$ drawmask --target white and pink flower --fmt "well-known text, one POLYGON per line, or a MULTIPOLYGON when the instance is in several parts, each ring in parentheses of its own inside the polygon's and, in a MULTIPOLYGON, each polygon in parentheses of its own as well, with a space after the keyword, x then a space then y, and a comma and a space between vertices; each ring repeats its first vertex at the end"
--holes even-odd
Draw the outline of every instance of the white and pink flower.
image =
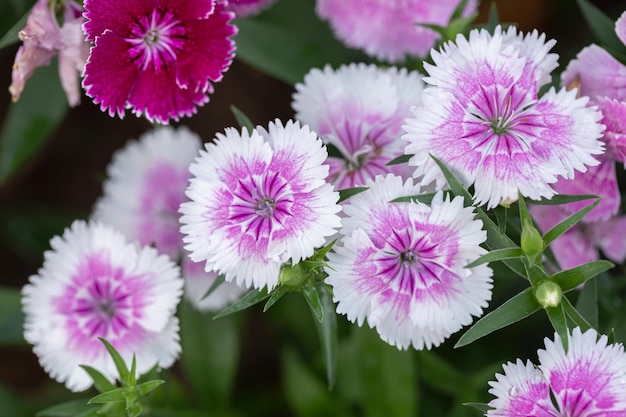
POLYGON ((327 155, 326 150, 316 133, 291 121, 284 125, 278 120, 266 129, 258 127, 251 132, 229 128, 222 134, 218 134, 214 142, 207 145, 190 169, 193 176, 186 193, 190 200, 181 206, 181 230, 192 261, 205 263, 205 268, 224 275, 226 280, 259 288, 267 287, 271 289, 277 284, 281 265, 286 262, 296 263, 312 255, 340 225, 338 194, 325 180, 328 174, 328 166, 324 165, 327 155))
POLYGON ((45 253, 44 265, 23 289, 23 309, 25 316, 25 339, 30 343, 42 366, 54 379, 65 384, 72 391, 83 391, 92 385, 92 380, 79 365, 84 364, 96 368, 113 381, 117 375, 116 368, 105 347, 98 338, 105 338, 116 348, 127 363, 136 355, 138 374, 142 374, 155 366, 166 368, 172 365, 180 352, 178 321, 174 314, 182 293, 183 281, 178 267, 165 255, 159 255, 155 249, 128 243, 121 233, 98 222, 75 221, 62 236, 51 239, 51 249, 45 253))

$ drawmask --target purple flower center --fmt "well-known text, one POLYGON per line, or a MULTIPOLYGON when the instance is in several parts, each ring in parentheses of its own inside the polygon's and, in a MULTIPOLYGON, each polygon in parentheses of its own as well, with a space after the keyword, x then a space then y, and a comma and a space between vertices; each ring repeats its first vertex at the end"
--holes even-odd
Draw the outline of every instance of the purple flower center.
POLYGON ((267 174, 256 178, 244 179, 238 181, 238 187, 233 193, 236 198, 239 202, 233 205, 231 213, 231 218, 249 224, 257 234, 261 232, 262 225, 267 223, 271 224, 275 221, 279 221, 284 215, 288 215, 286 208, 290 201, 282 192, 286 190, 286 185, 282 179, 277 175, 271 175, 267 174))
POLYGON ((183 48, 184 43, 186 39, 186 31, 181 21, 174 15, 168 11, 158 10, 153 11, 150 16, 143 16, 136 21, 131 30, 130 35, 126 40, 132 45, 129 51, 131 57, 138 67, 143 70, 150 68, 156 71, 168 66, 171 62, 175 61, 178 54, 183 48))

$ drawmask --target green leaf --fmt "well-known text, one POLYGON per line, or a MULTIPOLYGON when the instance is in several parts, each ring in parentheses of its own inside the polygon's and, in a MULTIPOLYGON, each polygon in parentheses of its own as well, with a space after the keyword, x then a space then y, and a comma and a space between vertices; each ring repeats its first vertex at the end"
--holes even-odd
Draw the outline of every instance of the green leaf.
POLYGON ((165 383, 165 381, 163 380, 150 380, 152 381, 147 381, 136 386, 137 393, 141 396, 143 396, 149 393, 158 387, 165 383))
POLYGON ((236 120, 240 127, 241 128, 246 128, 250 134, 251 134, 254 129, 254 125, 248 117, 247 115, 246 115, 234 105, 231 105, 230 108, 236 120))
POLYGON ((99 406, 87 404, 89 400, 85 398, 86 399, 79 399, 73 400, 52 406, 36 413, 36 417, 89 417, 96 416, 97 412, 100 408, 99 406))
POLYGON ((311 283, 310 283, 301 287, 300 291, 306 300, 312 312, 319 323, 322 323, 324 319, 324 312, 318 292, 315 286, 311 283))
POLYGON ((338 190, 340 197, 338 201, 339 202, 345 201, 346 200, 353 196, 365 191, 370 187, 353 187, 355 188, 350 188, 339 190, 338 190))
POLYGON ((587 0, 577 0, 578 5, 584 18, 594 34, 597 38, 602 46, 606 48, 615 58, 626 63, 626 48, 617 35, 615 31, 615 21, 606 15, 597 7, 587 0))
POLYGON ((133 387, 136 386, 136 358, 134 354, 133 354, 131 362, 131 366, 126 383, 127 384, 124 385, 133 387))
POLYGON ((23 335, 23 330, 24 316, 21 307, 21 294, 19 289, 8 287, 0 287, 0 346, 18 346, 26 344, 23 335))
POLYGON ((530 263, 530 260, 526 259, 524 261, 524 265, 526 269, 526 276, 529 280, 532 286, 535 288, 540 284, 548 280, 547 274, 542 267, 535 264, 530 263))
POLYGON ((399 164, 406 163, 415 155, 406 155, 406 154, 397 157, 393 159, 385 164, 387 166, 397 165, 399 164))
POLYGON ((249 292, 240 299, 236 301, 219 312, 212 319, 216 319, 241 311, 250 307, 267 299, 270 295, 268 293, 266 288, 260 289, 254 289, 249 292))
POLYGON ((98 339, 104 344, 109 354, 113 360, 119 374, 121 383, 128 381, 129 375, 129 371, 123 359, 116 349, 105 339, 99 337, 98 339))
POLYGON ((126 402, 126 388, 118 388, 116 389, 99 394, 89 400, 87 404, 102 404, 114 402, 126 402))
POLYGON ((576 310, 589 322, 592 327, 597 329, 599 324, 598 313, 598 282, 594 279, 586 282, 580 293, 576 303, 576 310))
POLYGON ((477 259, 465 266, 467 268, 473 268, 482 264, 508 259, 521 258, 524 254, 521 248, 517 247, 512 248, 506 248, 494 250, 485 254, 481 256, 477 259))
POLYGON ((563 308, 566 315, 574 324, 576 326, 580 327, 583 332, 592 328, 593 326, 578 312, 567 298, 568 297, 563 297, 562 302, 563 308))
POLYGON ((580 265, 574 268, 559 272, 553 275, 552 278, 562 289, 565 292, 572 290, 599 274, 613 268, 615 265, 609 261, 603 260, 595 261, 580 265))
POLYGON ((353 62, 367 62, 368 58, 363 53, 347 48, 335 38, 327 24, 319 19, 314 11, 315 0, 290 0, 277 2, 272 8, 255 17, 235 20, 240 33, 235 36, 237 47, 237 58, 291 85, 302 81, 305 75, 313 68, 321 68, 327 64, 336 67, 342 64, 353 62))
POLYGON ((216 277, 216 278, 211 285, 207 290, 200 300, 203 300, 207 298, 225 282, 225 277, 222 273, 216 277))
POLYGON ((26 25, 29 12, 23 14, 21 18, 15 22, 15 23, 0 39, 0 49, 16 43, 21 40, 19 38, 19 33, 26 25))
POLYGON ((281 285, 273 290, 270 294, 270 296, 268 300, 265 304, 263 308, 263 312, 267 312, 274 304, 286 294, 294 289, 290 288, 286 288, 288 287, 281 285))
POLYGON ((496 1, 492 0, 490 6, 488 20, 486 28, 489 32, 493 34, 496 28, 500 23, 500 20, 499 15, 497 9, 497 5, 496 1))
POLYGON ((420 202, 426 204, 431 204, 434 197, 436 193, 427 193, 425 194, 415 195, 398 197, 390 201, 390 203, 416 202, 420 202))
POLYGON ((337 321, 335 305, 332 301, 332 296, 324 285, 320 285, 318 291, 320 295, 321 304, 323 311, 323 315, 324 319, 322 321, 314 320, 320 341, 325 363, 327 377, 328 391, 333 389, 336 379, 337 355, 338 336, 337 331, 337 321))
MULTIPOLYGON (((485 403, 467 402, 468 403, 463 403, 464 406, 468 406, 476 409, 482 413, 483 415, 487 415, 488 411, 494 409, 485 403)), ((493 8, 493 3, 492 6, 493 8)))
POLYGON ((101 372, 94 368, 90 366, 86 365, 78 365, 82 368, 87 372, 94 382, 95 388, 101 393, 108 391, 114 390, 116 388, 115 384, 108 380, 101 372))
POLYGON ((192 307, 189 302, 185 302, 179 307, 182 351, 181 364, 188 382, 202 404, 215 408, 227 406, 231 400, 240 357, 240 316, 230 316, 224 317, 219 320, 211 320, 208 314, 199 312, 192 307))
POLYGON ((467 375, 435 351, 422 350, 417 353, 418 361, 418 371, 420 380, 429 386, 443 393, 450 395, 456 395, 464 389, 467 385, 467 375))
POLYGON ((457 19, 462 17, 467 5, 467 0, 461 0, 458 4, 453 13, 450 19, 450 21, 457 19))
POLYGON ((68 104, 57 74, 57 67, 54 59, 52 65, 38 68, 28 82, 19 101, 10 106, 0 132, 0 185, 13 174, 44 146, 47 140, 61 122, 68 109, 68 104))
POLYGON ((556 332, 560 337, 566 352, 568 348, 568 338, 569 336, 566 318, 564 310, 563 303, 561 304, 555 307, 549 307, 545 309, 549 319, 553 327, 556 332))
POLYGON ((465 346, 493 332, 523 319, 538 311, 541 307, 534 295, 533 287, 530 287, 513 297, 475 323, 470 329, 466 331, 456 344, 455 348, 465 346))
POLYGON ((540 200, 526 200, 526 203, 532 205, 560 205, 592 199, 596 199, 600 198, 596 195, 588 194, 578 194, 572 195, 562 194, 558 194, 553 196, 549 199, 544 198, 540 200))
MULTIPOLYGON (((2 0, 0 3, 0 34, 4 38, 10 33, 13 26, 15 26, 15 22, 21 19, 25 15, 27 15, 34 4, 36 0, 2 0)), ((21 30, 25 25, 25 24, 19 29, 21 30)))
POLYGON ((596 198, 596 201, 585 207, 568 217, 558 224, 549 230, 544 236, 545 247, 546 246, 550 245, 554 240, 563 234, 577 223, 598 204, 600 200, 596 198))
POLYGON ((499 232, 502 234, 506 234, 508 213, 508 208, 501 206, 497 206, 493 211, 496 217, 496 221, 498 226, 499 232))

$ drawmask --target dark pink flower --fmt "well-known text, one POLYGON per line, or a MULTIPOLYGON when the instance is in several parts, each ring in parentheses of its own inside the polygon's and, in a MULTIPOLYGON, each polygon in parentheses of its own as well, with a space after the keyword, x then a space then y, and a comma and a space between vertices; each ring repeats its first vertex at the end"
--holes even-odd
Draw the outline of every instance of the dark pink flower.
POLYGON ((86 65, 83 83, 87 93, 103 111, 107 110, 111 116, 123 117, 126 108, 130 108, 136 116, 144 114, 150 120, 167 124, 170 119, 178 120, 180 116, 189 116, 195 113, 198 106, 209 101, 207 94, 213 91, 211 82, 219 82, 234 57, 234 44, 230 37, 236 33, 237 28, 229 23, 234 14, 224 11, 224 4, 210 0, 85 0, 86 20, 84 27, 88 40, 95 42, 86 65))

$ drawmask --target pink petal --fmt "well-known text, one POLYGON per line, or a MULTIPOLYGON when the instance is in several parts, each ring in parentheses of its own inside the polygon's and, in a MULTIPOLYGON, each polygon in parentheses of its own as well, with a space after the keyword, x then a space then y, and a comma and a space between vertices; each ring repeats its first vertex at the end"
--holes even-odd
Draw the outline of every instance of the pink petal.
POLYGON ((17 51, 12 73, 12 82, 8 89, 11 94, 13 102, 18 101, 25 86, 26 82, 33 74, 36 68, 42 66, 50 64, 50 60, 56 53, 45 49, 37 48, 33 42, 24 43, 17 51))
POLYGON ((102 35, 107 29, 112 31, 121 36, 127 36, 138 17, 149 15, 157 6, 157 0, 85 0, 84 5, 86 10, 85 15, 87 21, 84 25, 84 29, 87 36, 87 40, 94 41, 96 37, 102 35))
POLYGON ((604 134, 604 139, 607 145, 608 154, 612 157, 626 164, 626 102, 616 100, 606 97, 600 97, 596 100, 603 115, 602 123, 606 126, 606 130, 604 134))
POLYGON ((626 44, 626 10, 618 19, 616 22, 615 29, 617 35, 624 44, 626 44))
POLYGON ((623 238, 626 236, 626 216, 616 216, 608 220, 595 223, 589 227, 589 231, 595 244, 600 248, 607 258, 616 263, 623 264, 626 259, 626 239, 623 238))
POLYGON ((137 77, 138 71, 127 52, 128 44, 125 40, 113 32, 107 31, 96 39, 96 46, 91 49, 91 53, 85 68, 85 76, 83 83, 87 96, 92 97, 95 104, 99 104, 102 111, 108 110, 110 116, 117 115, 123 119, 126 102, 137 77))
POLYGON ((158 6, 166 10, 170 10, 175 14, 177 18, 182 20, 193 19, 204 19, 209 18, 211 14, 215 12, 215 7, 219 5, 222 10, 224 6, 220 2, 216 5, 216 0, 196 0, 192 1, 186 0, 158 0, 158 6))

